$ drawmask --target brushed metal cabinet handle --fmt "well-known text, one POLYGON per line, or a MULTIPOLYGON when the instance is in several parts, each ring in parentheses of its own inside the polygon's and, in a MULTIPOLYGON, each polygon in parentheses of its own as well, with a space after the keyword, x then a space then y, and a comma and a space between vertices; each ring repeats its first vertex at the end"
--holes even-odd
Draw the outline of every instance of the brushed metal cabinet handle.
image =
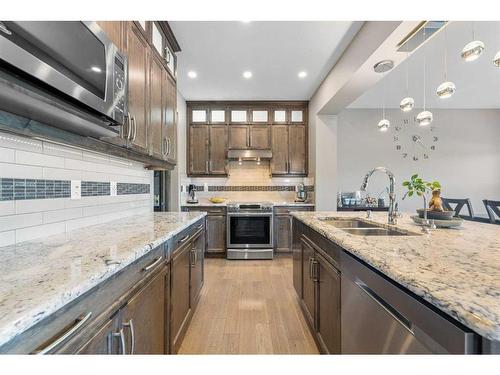
POLYGON ((133 129, 134 129, 133 133, 133 137, 132 141, 135 141, 136 140, 137 130, 137 125, 135 115, 132 119, 133 125, 133 129))
POLYGON ((130 140, 131 135, 132 125, 131 119, 130 112, 128 112, 127 117, 127 135, 126 139, 129 140, 130 140))
POLYGON ((181 244, 185 242, 189 239, 190 235, 186 235, 186 236, 179 240, 178 239, 178 244, 181 244))
POLYGON ((135 350, 135 332, 134 328, 133 319, 130 319, 129 322, 125 323, 123 323, 123 326, 129 328, 131 333, 131 349, 129 354, 134 354, 135 350))
POLYGON ((92 316, 92 312, 88 312, 88 313, 81 317, 77 318, 76 323, 63 334, 55 340, 37 352, 36 354, 42 355, 50 352, 56 348, 68 339, 78 331, 92 316))
POLYGON ((152 269, 162 261, 162 257, 159 257, 147 266, 142 269, 146 272, 152 269))
POLYGON ((202 229, 203 228, 203 224, 201 224, 196 228, 198 229, 202 229))
POLYGON ((120 344, 122 351, 121 355, 122 354, 123 355, 127 354, 126 351, 126 345, 124 332, 123 328, 117 332, 113 333, 113 337, 118 337, 120 340, 120 344))
POLYGON ((171 144, 171 140, 169 137, 167 140, 168 150, 167 156, 168 155, 170 155, 172 150, 171 144))

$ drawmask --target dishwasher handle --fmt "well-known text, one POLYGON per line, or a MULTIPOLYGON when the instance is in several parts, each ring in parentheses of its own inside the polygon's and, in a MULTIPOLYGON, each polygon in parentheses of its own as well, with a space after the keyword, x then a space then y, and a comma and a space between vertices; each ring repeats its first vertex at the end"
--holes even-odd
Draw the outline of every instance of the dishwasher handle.
POLYGON ((387 302, 370 288, 361 280, 357 279, 354 283, 368 296, 381 307, 397 321, 406 329, 413 335, 415 335, 412 322, 400 313, 400 312, 387 302))

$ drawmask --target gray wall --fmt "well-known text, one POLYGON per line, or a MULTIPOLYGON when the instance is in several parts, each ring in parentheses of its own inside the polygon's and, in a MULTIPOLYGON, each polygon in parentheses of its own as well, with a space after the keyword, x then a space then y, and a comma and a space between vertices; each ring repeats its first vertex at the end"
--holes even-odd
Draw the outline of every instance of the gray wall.
MULTIPOLYGON (((401 182, 416 173, 427 179, 438 179, 443 186, 442 195, 446 197, 460 198, 471 197, 474 210, 480 214, 486 214, 481 199, 500 200, 500 110, 433 110, 436 133, 439 137, 435 153, 427 160, 413 161, 410 157, 403 159, 400 152, 396 151, 393 139, 395 125, 403 120, 401 110, 388 110, 386 116, 392 123, 391 129, 386 133, 382 133, 377 130, 377 124, 381 117, 381 109, 354 109, 341 112, 338 119, 338 187, 344 191, 358 190, 363 176, 370 169, 380 165, 385 166, 394 172, 397 180, 397 188, 398 201, 402 196, 401 182)), ((383 174, 373 177, 368 190, 376 196, 387 184, 387 177, 383 174)), ((423 204, 422 198, 412 198, 399 203, 403 211, 412 211, 423 204)))
POLYGON ((153 201, 153 172, 145 169, 142 164, 80 149, 28 138, 20 137, 0 132, 0 179, 73 180, 104 182, 114 181, 119 183, 150 184, 149 194, 131 194, 112 196, 108 195, 83 197, 77 201, 66 198, 4 200, 0 201, 0 246, 8 245, 49 235, 61 233, 74 229, 102 223, 127 216, 151 212, 153 201))

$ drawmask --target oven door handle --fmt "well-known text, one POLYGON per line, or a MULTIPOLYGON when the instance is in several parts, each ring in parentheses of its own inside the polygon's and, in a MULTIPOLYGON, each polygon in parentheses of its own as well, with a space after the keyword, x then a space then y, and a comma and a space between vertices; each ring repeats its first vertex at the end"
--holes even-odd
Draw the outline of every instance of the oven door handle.
POLYGON ((247 213, 230 213, 226 214, 230 217, 233 216, 244 217, 248 217, 259 216, 259 217, 263 216, 267 216, 272 217, 273 215, 273 213, 265 212, 259 212, 251 213, 245 212, 247 213))

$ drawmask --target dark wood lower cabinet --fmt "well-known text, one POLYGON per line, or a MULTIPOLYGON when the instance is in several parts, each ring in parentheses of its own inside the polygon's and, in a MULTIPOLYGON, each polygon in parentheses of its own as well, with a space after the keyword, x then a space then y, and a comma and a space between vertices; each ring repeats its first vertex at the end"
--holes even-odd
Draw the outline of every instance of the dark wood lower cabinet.
POLYGON ((216 254, 224 254, 226 251, 226 215, 210 215, 210 213, 207 217, 207 253, 216 254))
POLYGON ((77 351, 77 354, 119 354, 117 342, 117 337, 113 335, 117 331, 118 325, 116 319, 111 319, 106 322, 91 339, 82 346, 80 350, 77 351))
POLYGON ((184 332, 187 326, 188 320, 190 313, 190 274, 192 251, 191 243, 187 243, 175 253, 172 261, 171 288, 171 302, 172 306, 171 311, 171 348, 173 353, 177 352, 180 346, 184 332))
POLYGON ((340 272, 334 267, 323 257, 316 252, 315 257, 317 295, 316 302, 316 330, 319 343, 323 352, 330 354, 339 354, 341 350, 341 337, 340 335, 341 317, 340 302, 341 304, 340 291, 341 281, 340 272))
POLYGON ((128 354, 163 354, 166 352, 165 345, 165 326, 167 323, 165 319, 165 311, 167 293, 166 286, 166 280, 167 268, 165 267, 135 295, 131 298, 123 309, 122 314, 122 324, 124 331, 128 350, 128 354))
POLYGON ((204 232, 200 232, 192 239, 191 260, 191 274, 190 281, 191 285, 190 294, 190 307, 193 308, 196 304, 200 295, 201 290, 203 286, 204 278, 204 261, 203 261, 205 245, 205 236, 204 232))
POLYGON ((313 276, 314 260, 314 250, 306 240, 301 239, 303 255, 302 258, 303 280, 302 300, 305 316, 310 326, 315 330, 315 301, 316 287, 315 280, 313 276))

